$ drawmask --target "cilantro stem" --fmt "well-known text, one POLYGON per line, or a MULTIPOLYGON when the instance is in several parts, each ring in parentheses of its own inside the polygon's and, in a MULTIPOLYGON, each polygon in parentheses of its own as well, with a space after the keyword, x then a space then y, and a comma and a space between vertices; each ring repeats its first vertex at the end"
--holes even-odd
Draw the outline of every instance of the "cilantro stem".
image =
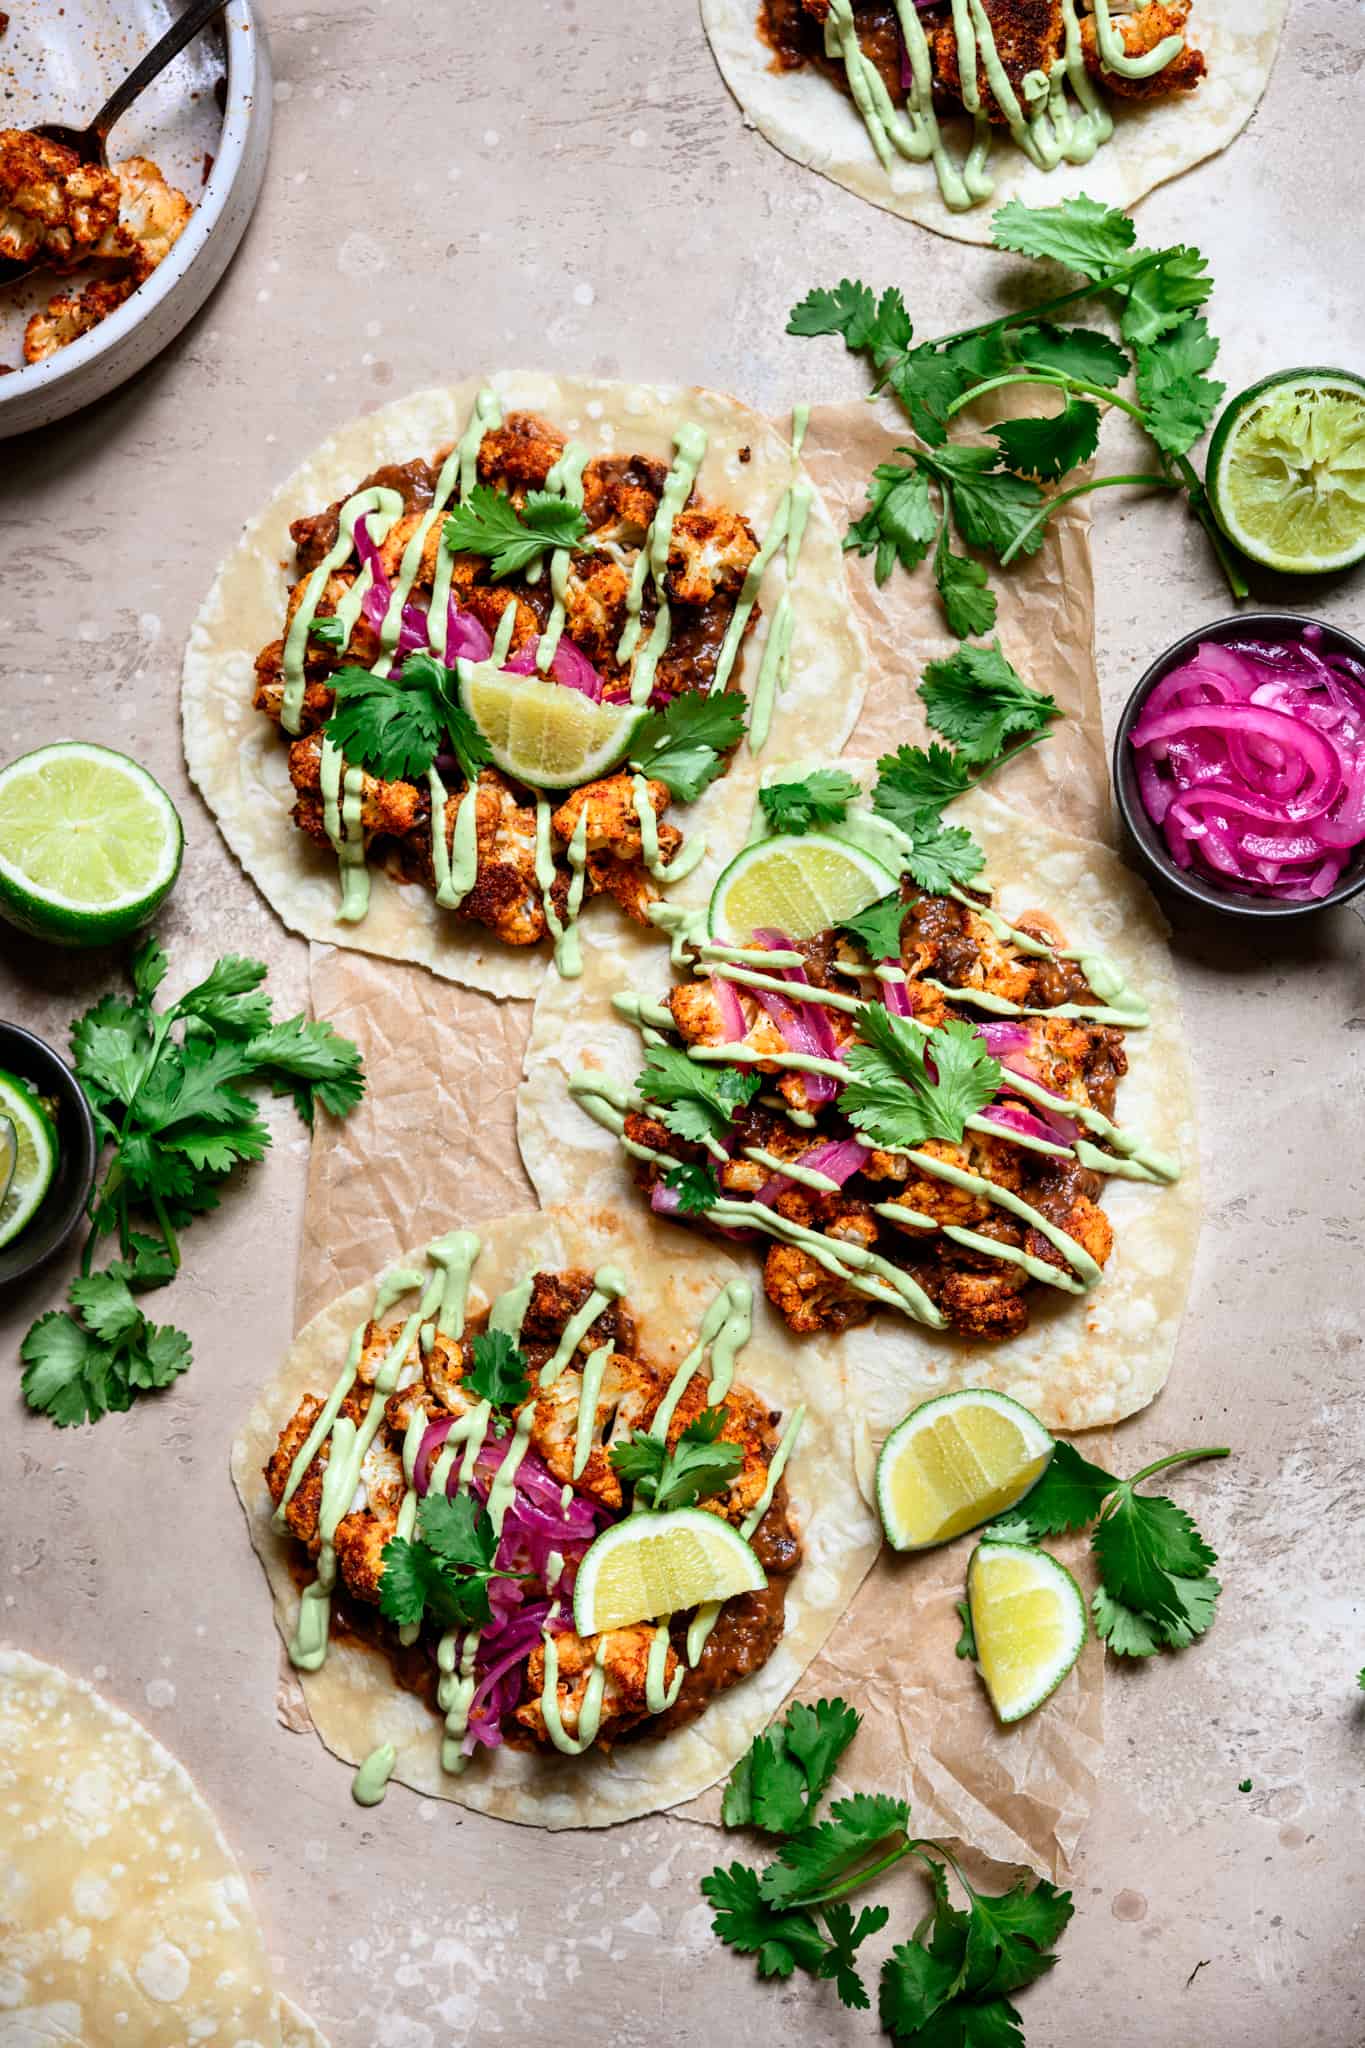
POLYGON ((1130 283, 1161 260, 1168 252, 1156 249, 1135 264, 1116 266, 1108 275, 1019 310, 936 339, 935 349, 945 349, 959 342, 1006 330, 1011 327, 1030 324, 1045 315, 1102 293, 1120 283, 1130 283))
POLYGON ((1204 486, 1187 455, 1181 455, 1174 459, 1189 498, 1191 510, 1204 528, 1234 598, 1244 601, 1249 595, 1249 587, 1211 511, 1204 486))
POLYGON ((154 1188, 150 1192, 153 1209, 166 1246, 173 1268, 178 1271, 180 1260, 180 1254, 177 1238, 166 1212, 163 1199, 159 1191, 154 1188))
POLYGON ((1015 536, 1008 548, 1000 557, 1001 567, 1007 566, 1038 527, 1046 521, 1058 506, 1095 490, 1119 486, 1145 486, 1169 490, 1178 490, 1182 487, 1178 480, 1159 473, 1123 473, 1096 478, 1053 495, 1015 536))
POLYGON ((1131 1488, 1160 1471, 1186 1462, 1214 1458, 1223 1458, 1230 1455, 1230 1447, 1202 1447, 1169 1454, 1148 1465, 1131 1477, 1127 1482, 1131 1488))
POLYGON ((790 1902, 793 1910, 810 1910, 835 1901, 862 1886, 916 1852, 916 1844, 904 1840, 885 1856, 857 1870, 836 1885, 809 1897, 798 1897, 790 1902))
POLYGON ((970 388, 947 408, 944 419, 950 418, 982 396, 996 389, 1024 383, 1048 386, 1070 394, 1081 394, 1126 412, 1146 431, 1147 418, 1140 407, 1111 389, 1045 369, 1025 367, 996 375, 970 388))

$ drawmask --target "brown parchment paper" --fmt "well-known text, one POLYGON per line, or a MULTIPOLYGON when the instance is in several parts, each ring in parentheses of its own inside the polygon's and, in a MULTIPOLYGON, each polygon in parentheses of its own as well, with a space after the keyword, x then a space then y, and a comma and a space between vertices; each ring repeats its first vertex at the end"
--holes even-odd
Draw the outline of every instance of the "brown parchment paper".
MULTIPOLYGON (((528 1192, 515 1144, 514 1103, 531 1013, 444 984, 422 971, 315 944, 310 958, 313 1006, 361 1044, 371 1082, 366 1100, 347 1123, 321 1122, 314 1142, 298 1282, 298 1323, 427 1232, 522 1207, 528 1192)), ((1088 1815, 1102 1755, 1104 1653, 1092 1639, 1072 1674, 1043 1709, 1011 1731, 998 1727, 972 1664, 955 1656, 970 1537, 941 1551, 906 1560, 883 1554, 801 1685, 806 1698, 841 1692, 865 1717, 847 1763, 847 1784, 904 1792, 922 1833, 969 1843, 993 1862, 1063 1872, 1088 1815)), ((1109 837, 1108 783, 1092 647, 1093 593, 1086 513, 1071 505, 1052 521, 1042 550, 992 582, 1001 600, 998 629, 1005 653, 1033 686, 1050 691, 1069 714, 1049 739, 992 780, 996 797, 1080 836, 1109 837)), ((852 605, 869 647, 868 694, 849 749, 866 755, 924 735, 924 720, 915 689, 924 662, 952 650, 928 570, 896 574, 878 591, 869 560, 845 556, 852 605)), ((804 453, 838 528, 863 511, 866 478, 902 437, 868 404, 813 408, 804 453)), ((289 1726, 307 1725, 297 1685, 289 1673, 281 1682, 280 1717, 289 1726)), ((718 1823, 719 1793, 713 1790, 675 1812, 718 1823)), ((1085 1547, 1079 1539, 1054 1548, 1085 1585, 1085 1547)), ((1103 1461, 1104 1441, 1092 1433, 1086 1447, 1103 1461)))

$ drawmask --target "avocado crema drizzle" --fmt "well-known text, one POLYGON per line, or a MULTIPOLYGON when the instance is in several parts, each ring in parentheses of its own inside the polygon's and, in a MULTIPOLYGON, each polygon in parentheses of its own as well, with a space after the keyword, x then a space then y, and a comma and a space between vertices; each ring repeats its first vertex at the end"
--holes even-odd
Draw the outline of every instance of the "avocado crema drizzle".
MULTIPOLYGON (((658 663, 670 644, 672 617, 665 581, 674 522, 688 501, 709 443, 704 429, 685 421, 674 433, 674 455, 653 520, 633 564, 617 659, 632 662, 630 700, 639 707, 649 700, 658 663), (650 637, 640 648, 642 604, 647 581, 655 591, 656 611, 650 637)), ((769 532, 746 577, 724 639, 711 691, 725 688, 767 564, 785 538, 787 580, 770 629, 753 696, 749 747, 757 753, 768 736, 774 695, 786 685, 794 618, 791 596, 813 492, 798 467, 810 407, 798 405, 793 413, 792 477, 777 506, 769 532)), ((359 520, 375 546, 381 545, 405 509, 401 494, 386 486, 366 486, 341 505, 336 542, 310 574, 284 639, 281 725, 296 736, 301 727, 309 633, 330 577, 352 559, 359 520)), ((442 466, 430 504, 405 547, 380 631, 380 652, 371 673, 390 676, 410 594, 420 571, 428 536, 457 494, 464 501, 477 481, 479 453, 485 434, 502 426, 499 396, 488 387, 478 394, 467 425, 442 466)), ((337 922, 358 924, 367 915, 371 895, 363 832, 364 770, 348 763, 324 730, 319 761, 324 828, 337 858, 341 891, 337 922)), ((557 876, 551 846, 551 802, 539 794, 536 805, 535 872, 559 973, 569 979, 583 971, 577 924, 585 893, 588 825, 586 804, 566 850, 571 876, 563 917, 550 899, 557 876)), ((456 909, 477 883, 477 784, 471 784, 459 802, 449 842, 444 827, 448 793, 434 764, 426 771, 431 801, 432 860, 439 906, 456 909)), ((634 775, 633 798, 648 872, 664 884, 680 881, 705 857, 706 841, 698 834, 670 864, 663 858, 646 776, 634 775)), ((425 629, 430 648, 449 664, 449 606, 455 557, 441 532, 425 629)), ((564 630, 571 548, 554 548, 550 557, 551 611, 537 648, 537 672, 547 675, 564 630)), ((546 477, 545 489, 582 508, 587 447, 570 440, 546 477)), ((515 623, 515 605, 504 608, 487 663, 458 658, 454 664, 463 684, 477 672, 501 671, 515 623)), ((374 579, 367 560, 334 610, 347 645, 374 579)), ((526 572, 528 582, 538 580, 539 563, 526 572)))
MULTIPOLYGON (((285 1512, 315 1457, 327 1446, 319 1510, 317 1576, 304 1588, 288 1655, 296 1669, 315 1673, 326 1662, 336 1570, 335 1537, 340 1521, 361 1503, 364 1459, 380 1428, 388 1395, 419 1376, 407 1359, 415 1340, 428 1353, 436 1331, 457 1340, 463 1337, 469 1285, 481 1247, 477 1234, 457 1229, 425 1247, 429 1273, 398 1267, 380 1277, 370 1314, 352 1333, 342 1371, 293 1462, 273 1523, 286 1531, 285 1512), (338 1413, 356 1380, 368 1326, 413 1292, 420 1298, 376 1371, 369 1405, 359 1425, 338 1413)), ((733 1384, 736 1358, 752 1333, 752 1288, 738 1279, 723 1285, 705 1312, 696 1341, 677 1367, 650 1428, 665 1436, 686 1387, 710 1357, 708 1405, 719 1405, 733 1384)), ((481 1630, 447 1630, 437 1642, 438 1704, 444 1716, 442 1770, 459 1776, 469 1761, 460 1751, 476 1687, 475 1667, 481 1630)), ((605 1684, 605 1635, 599 1642, 573 1737, 564 1729, 559 1706, 557 1651, 549 1625, 563 1610, 551 1580, 552 1607, 542 1634, 545 1656, 540 1705, 549 1739, 565 1755, 580 1755, 594 1743, 600 1726, 605 1684)), ((455 1420, 430 1470, 428 1492, 467 1491, 493 1419, 491 1403, 482 1399, 455 1420)), ((551 1388, 574 1359, 581 1341, 604 1310, 628 1291, 628 1277, 614 1264, 596 1268, 591 1292, 563 1329, 558 1345, 536 1376, 536 1394, 551 1388)), ((535 1395, 522 1406, 485 1502, 495 1535, 500 1537, 534 1421, 535 1395)), ((572 1472, 579 1479, 594 1447, 597 1398, 613 1347, 603 1343, 583 1361, 572 1472)), ((659 1715, 675 1702, 685 1674, 681 1664, 669 1686, 664 1681, 669 1640, 668 1615, 657 1617, 646 1672, 646 1710, 659 1715)), ((804 1420, 805 1406, 797 1406, 777 1443, 762 1492, 739 1528, 747 1542, 767 1512, 804 1420)), ((416 1459, 430 1418, 418 1405, 405 1433, 402 1460, 407 1485, 394 1534, 409 1540, 417 1518, 416 1459)), ((381 1801, 397 1758, 393 1744, 381 1744, 361 1762, 352 1787, 356 1803, 369 1807, 381 1801)), ((519 1342, 535 1276, 529 1275, 494 1300, 487 1326, 519 1342)), ((686 1666, 696 1667, 722 1606, 712 1601, 699 1606, 687 1631, 686 1666)), ((415 1625, 400 1628, 400 1640, 409 1645, 419 1633, 415 1625)))
MULTIPOLYGON (((991 145, 991 123, 981 104, 979 68, 1015 142, 1039 170, 1050 171, 1063 161, 1085 164, 1113 134, 1113 121, 1085 66, 1076 0, 1060 0, 1064 52, 1049 70, 1029 70, 1016 92, 1001 60, 984 0, 950 0, 962 102, 973 123, 973 141, 961 165, 950 155, 934 104, 932 52, 914 0, 895 0, 910 75, 904 107, 896 106, 878 69, 864 54, 858 39, 851 0, 830 0, 824 31, 825 55, 843 63, 851 94, 882 167, 889 175, 896 155, 915 161, 932 160, 943 201, 950 210, 963 211, 990 197, 995 187, 987 168, 991 145)), ((1166 68, 1186 47, 1182 35, 1165 36, 1147 53, 1130 57, 1111 17, 1109 0, 1092 0, 1097 43, 1103 69, 1128 78, 1147 78, 1166 68)))
MULTIPOLYGON (((1067 1293, 1085 1294, 1099 1282, 1103 1270, 1084 1246, 1010 1189, 918 1148, 904 1154, 920 1171, 1004 1209, 1036 1229, 1064 1256, 1069 1271, 959 1225, 938 1225, 935 1219, 893 1201, 873 1204, 874 1212, 898 1227, 933 1230, 977 1252, 1014 1263, 1040 1282, 1067 1293)), ((933 1328, 945 1328, 946 1318, 909 1274, 882 1255, 787 1219, 763 1203, 721 1197, 705 1214, 726 1227, 751 1228, 804 1249, 817 1263, 850 1287, 933 1328)), ((1008 1085, 1026 1099, 1078 1122, 1111 1150, 1079 1137, 1070 1145, 1021 1134, 980 1115, 968 1116, 965 1127, 994 1140, 1077 1162, 1102 1175, 1167 1184, 1179 1179, 1179 1164, 1087 1103, 1076 1103, 1011 1070, 1008 1085)), ((1011 1015, 1071 1017, 1141 1029, 1150 1020, 1147 1006, 1108 957, 1091 949, 1054 947, 1011 925, 993 910, 955 889, 948 892, 982 918, 997 937, 1032 957, 1077 960, 1100 1002, 1030 1010, 981 991, 929 981, 953 1002, 1011 1015)), ((762 969, 803 966, 803 956, 794 950, 730 947, 707 939, 705 912, 656 904, 650 917, 673 935, 673 963, 744 987, 771 990, 789 1001, 812 1003, 853 1014, 862 998, 786 980, 762 969)), ((652 1113, 639 1091, 595 1069, 579 1068, 569 1078, 569 1092, 634 1158, 673 1168, 684 1162, 624 1135, 627 1112, 652 1113)), ((685 1046, 688 1056, 699 1063, 769 1066, 824 1075, 841 1084, 851 1076, 843 1062, 790 1051, 760 1051, 742 1043, 685 1046)), ((670 1009, 631 990, 615 995, 613 1007, 652 1044, 676 1029, 670 1009)), ((739 1154, 787 1179, 828 1193, 841 1185, 827 1175, 753 1146, 739 1154)), ((814 1120, 773 1091, 762 1099, 800 1128, 814 1120)), ((906 980, 903 969, 887 963, 872 970, 879 980, 906 980)), ((706 1148, 722 1163, 730 1156, 713 1140, 706 1148)), ((871 1151, 877 1141, 855 1131, 850 1134, 871 1151)), ((932 1028, 908 1018, 927 1038, 932 1028)))

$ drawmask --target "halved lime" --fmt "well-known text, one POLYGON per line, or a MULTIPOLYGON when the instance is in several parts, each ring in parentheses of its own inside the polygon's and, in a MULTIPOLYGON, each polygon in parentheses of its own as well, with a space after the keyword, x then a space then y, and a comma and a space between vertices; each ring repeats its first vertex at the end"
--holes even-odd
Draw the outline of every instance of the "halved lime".
POLYGON ((0 1153, 0 1183, 5 1185, 0 1201, 0 1246, 10 1242, 31 1220, 49 1188, 57 1165, 58 1145, 56 1129, 38 1097, 24 1081, 6 1072, 0 1072, 0 1122, 9 1132, 9 1141, 0 1129, 0 1147, 12 1146, 7 1185, 4 1159, 0 1153))
POLYGON ((1287 574, 1316 574, 1345 568, 1365 557, 1365 380, 1349 372, 1315 367, 1277 373, 1230 400, 1214 430, 1207 463, 1206 488, 1213 512, 1227 537, 1252 560, 1287 574))
POLYGON ((793 938, 808 938, 858 913, 896 887, 896 876, 871 854, 828 835, 783 835, 757 841, 743 849, 717 879, 708 909, 710 937, 731 943, 747 944, 756 929, 776 928, 793 938))
POLYGON ((1052 1458, 1054 1440, 1031 1412, 1007 1396, 985 1389, 962 1389, 924 1402, 893 1430, 883 1447, 877 1466, 877 1503, 887 1540, 893 1548, 904 1552, 944 1543, 1015 1506, 1039 1480, 1052 1458))
POLYGON ((595 702, 583 693, 535 676, 514 676, 487 664, 460 664, 462 704, 486 738, 496 765, 513 777, 535 788, 566 790, 579 787, 612 769, 627 753, 634 733, 647 712, 647 706, 595 702))
POLYGON ((1033 1546, 985 1541, 976 1547, 968 1566, 967 1591, 978 1664, 997 1717, 1004 1723, 1015 1722, 1034 1710, 1057 1688, 1075 1663, 1088 1634, 1084 1599, 1074 1577, 1050 1554, 1033 1546))
POLYGON ((127 756, 90 742, 57 742, 27 754, 0 769, 0 915, 32 935, 59 943, 82 946, 111 943, 129 934, 149 920, 176 882, 183 850, 182 824, 168 795, 150 775, 127 756))
POLYGON ((639 1513, 605 1530, 592 1544, 580 1565, 574 1592, 574 1627, 582 1637, 764 1588, 768 1580, 752 1548, 738 1532, 718 1516, 695 1509, 681 1509, 662 1513, 639 1513))

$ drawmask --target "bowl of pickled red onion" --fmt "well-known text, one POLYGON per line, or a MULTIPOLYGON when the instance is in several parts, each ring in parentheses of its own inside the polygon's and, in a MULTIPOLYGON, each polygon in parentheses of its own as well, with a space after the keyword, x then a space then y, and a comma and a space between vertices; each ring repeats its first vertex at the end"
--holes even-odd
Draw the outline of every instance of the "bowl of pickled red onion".
POLYGON ((1344 902, 1365 887, 1365 645, 1333 626, 1290 613, 1254 613, 1222 619, 1182 638, 1149 667, 1130 698, 1120 721, 1114 748, 1114 790, 1131 840, 1153 877, 1185 897, 1241 917, 1292 919, 1344 902))

